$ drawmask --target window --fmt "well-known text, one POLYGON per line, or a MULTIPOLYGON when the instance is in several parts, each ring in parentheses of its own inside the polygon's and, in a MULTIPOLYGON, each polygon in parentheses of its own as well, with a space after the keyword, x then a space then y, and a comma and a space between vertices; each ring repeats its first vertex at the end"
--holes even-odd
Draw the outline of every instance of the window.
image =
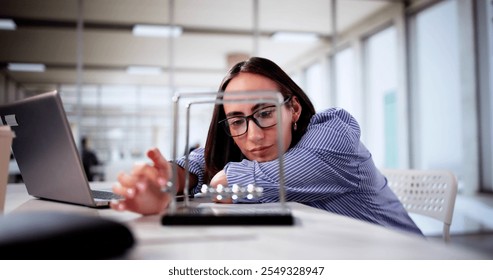
POLYGON ((347 48, 335 54, 335 101, 336 107, 341 107, 353 115, 360 124, 362 122, 360 109, 361 103, 359 99, 356 95, 355 83, 357 82, 354 66, 354 54, 352 48, 347 48))
POLYGON ((399 168, 399 150, 398 135, 399 131, 398 108, 397 103, 401 100, 398 100, 397 61, 397 36, 395 27, 390 27, 369 37, 365 43, 365 51, 367 64, 365 71, 366 92, 365 96, 366 112, 364 120, 364 130, 362 130, 363 140, 372 153, 376 165, 380 167, 391 168, 399 168))
POLYGON ((416 15, 414 24, 415 54, 413 62, 415 66, 412 97, 413 109, 413 130, 414 162, 415 168, 428 169, 440 168, 452 170, 460 178, 462 174, 463 148, 462 126, 463 112, 461 106, 461 81, 459 48, 458 13, 456 1, 445 1, 431 7, 416 15))
POLYGON ((317 62, 308 67, 305 72, 305 92, 309 97, 313 104, 317 112, 323 111, 329 107, 329 95, 324 86, 325 81, 324 80, 325 75, 324 74, 323 67, 321 62, 317 62))

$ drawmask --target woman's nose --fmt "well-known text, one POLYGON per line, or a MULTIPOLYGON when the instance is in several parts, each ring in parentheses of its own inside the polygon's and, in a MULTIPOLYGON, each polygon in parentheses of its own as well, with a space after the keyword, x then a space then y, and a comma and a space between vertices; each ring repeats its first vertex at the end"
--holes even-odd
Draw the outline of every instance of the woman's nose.
POLYGON ((264 137, 264 133, 263 129, 258 126, 254 121, 250 119, 249 121, 247 134, 249 140, 256 141, 263 138, 264 137))

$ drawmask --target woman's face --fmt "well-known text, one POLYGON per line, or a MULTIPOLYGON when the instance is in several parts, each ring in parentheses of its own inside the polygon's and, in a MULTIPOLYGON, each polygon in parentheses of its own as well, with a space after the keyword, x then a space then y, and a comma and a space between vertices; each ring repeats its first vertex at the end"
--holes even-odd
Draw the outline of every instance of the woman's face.
MULTIPOLYGON (((236 144, 244 155, 250 160, 254 160, 260 162, 270 161, 278 158, 277 143, 277 125, 266 128, 260 128, 252 119, 248 119, 248 129, 246 133, 233 138, 236 144)), ((236 91, 257 91, 261 90, 268 91, 279 91, 277 84, 273 81, 263 76, 250 73, 241 73, 231 80, 225 90, 224 99, 234 98, 233 94, 242 94, 236 91)), ((225 103, 224 106, 225 113, 227 118, 238 116, 249 116, 253 114, 259 121, 268 123, 270 117, 277 118, 275 108, 269 107, 273 104, 243 103, 225 103)), ((296 97, 292 97, 290 102, 294 106, 285 105, 281 106, 282 114, 282 139, 284 152, 289 148, 292 138, 292 124, 297 121, 301 112, 301 107, 296 97)), ((231 122, 231 127, 237 123, 231 122)))

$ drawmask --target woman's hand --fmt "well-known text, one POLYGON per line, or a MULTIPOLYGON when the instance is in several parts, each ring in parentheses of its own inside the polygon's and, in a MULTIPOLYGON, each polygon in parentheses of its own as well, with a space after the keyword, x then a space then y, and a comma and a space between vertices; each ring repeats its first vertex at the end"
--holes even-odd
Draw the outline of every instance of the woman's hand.
POLYGON ((119 201, 114 201, 110 204, 111 208, 120 211, 126 210, 146 215, 157 214, 163 212, 167 207, 171 198, 167 193, 162 192, 161 188, 166 185, 171 176, 171 165, 162 155, 158 149, 155 148, 148 151, 147 155, 154 164, 139 164, 134 167, 130 174, 121 173, 118 177, 118 184, 113 187, 113 192, 124 197, 124 199, 119 201))
POLYGON ((224 171, 225 170, 220 170, 211 180, 210 185, 215 188, 220 184, 226 187, 228 186, 227 177, 224 171))

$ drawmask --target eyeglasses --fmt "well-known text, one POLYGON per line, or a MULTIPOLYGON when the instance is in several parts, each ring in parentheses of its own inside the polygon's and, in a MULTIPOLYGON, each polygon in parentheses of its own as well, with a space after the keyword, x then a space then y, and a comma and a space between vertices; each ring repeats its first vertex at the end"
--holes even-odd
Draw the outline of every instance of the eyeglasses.
MULTIPOLYGON (((227 118, 219 122, 223 127, 228 135, 232 137, 236 137, 240 136, 244 134, 248 131, 249 120, 251 120, 259 127, 263 129, 272 127, 277 124, 277 108, 275 105, 271 105, 262 108, 256 111, 252 114, 247 116, 235 116, 227 118)), ((288 97, 282 104, 283 105, 287 103, 292 97, 288 97)))

